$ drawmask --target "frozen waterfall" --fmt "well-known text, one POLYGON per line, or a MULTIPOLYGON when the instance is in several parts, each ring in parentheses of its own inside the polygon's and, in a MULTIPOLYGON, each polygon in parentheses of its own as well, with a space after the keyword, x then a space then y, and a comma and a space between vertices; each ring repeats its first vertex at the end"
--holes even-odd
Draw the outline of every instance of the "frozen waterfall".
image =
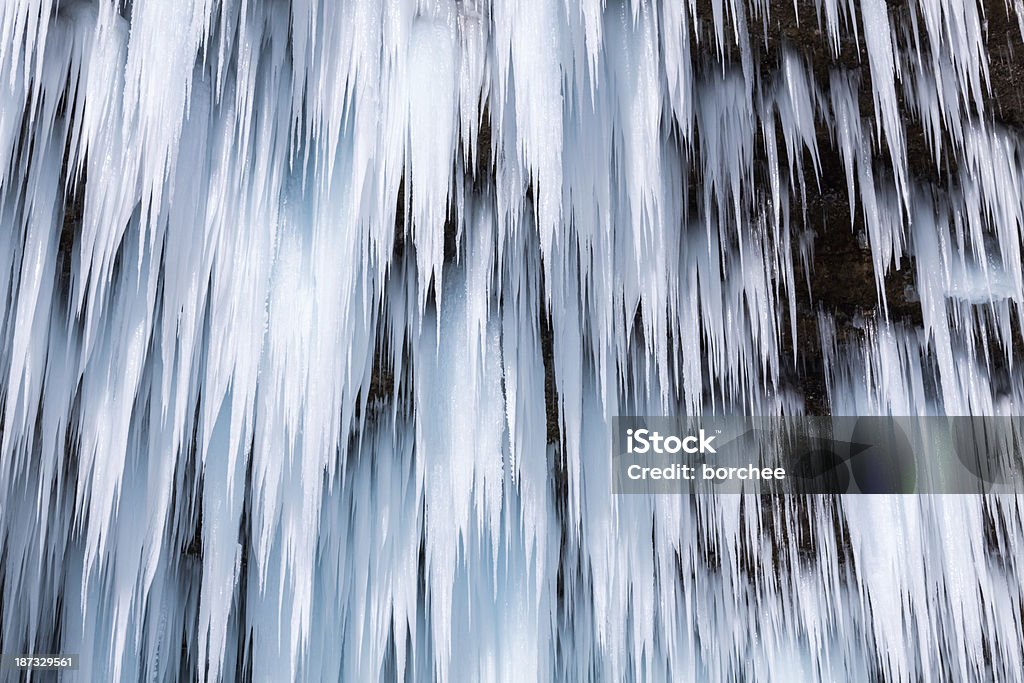
POLYGON ((1024 3, 1016 0, 271 0, 3 0, 0 24, 0 652, 78 654, 78 668, 62 680, 103 681, 1024 681, 1024 496, 613 496, 609 421, 616 415, 1024 415, 1024 3))

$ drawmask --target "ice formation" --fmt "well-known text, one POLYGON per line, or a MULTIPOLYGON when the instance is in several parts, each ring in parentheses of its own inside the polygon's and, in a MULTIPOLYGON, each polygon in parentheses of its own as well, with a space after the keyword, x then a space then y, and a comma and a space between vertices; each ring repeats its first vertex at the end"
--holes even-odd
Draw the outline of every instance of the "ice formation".
POLYGON ((0 18, 0 651, 80 654, 80 680, 686 680, 1021 680, 1024 669, 1024 505, 1018 496, 755 498, 610 495, 608 421, 615 414, 1022 414, 1024 127, 1003 109, 1021 94, 997 79, 1021 69, 1024 8, 1018 0, 629 1, 567 0, 5 0, 0 18), (829 306, 821 284, 863 271, 865 306, 829 306), (860 246, 830 257, 828 247, 844 240, 860 246))

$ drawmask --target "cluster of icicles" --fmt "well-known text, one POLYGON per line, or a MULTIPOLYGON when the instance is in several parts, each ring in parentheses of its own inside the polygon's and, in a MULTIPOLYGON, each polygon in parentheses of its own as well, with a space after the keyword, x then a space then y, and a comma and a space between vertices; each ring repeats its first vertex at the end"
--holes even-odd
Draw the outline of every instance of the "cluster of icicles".
POLYGON ((1024 667, 1024 498, 1008 496, 754 498, 611 495, 609 418, 619 414, 798 414, 810 409, 799 378, 815 376, 833 414, 1015 414, 1024 410, 1020 347, 1024 309, 1024 136, 999 122, 991 74, 1021 64, 996 62, 989 47, 1021 41, 1021 1, 914 0, 897 8, 882 0, 609 2, 593 0, 5 0, 0 18, 0 651, 79 654, 81 680, 379 680, 1020 681, 1024 667), (867 312, 840 321, 808 291, 818 246, 853 231, 871 265, 867 312), (825 156, 840 159, 850 216, 812 216, 825 156), (899 276, 920 316, 891 315, 888 282, 899 276))

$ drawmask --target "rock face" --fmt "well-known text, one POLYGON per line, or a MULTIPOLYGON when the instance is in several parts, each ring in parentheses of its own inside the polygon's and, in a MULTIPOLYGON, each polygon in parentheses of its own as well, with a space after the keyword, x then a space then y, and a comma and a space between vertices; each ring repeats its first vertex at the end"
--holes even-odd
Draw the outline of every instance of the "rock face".
POLYGON ((1017 415, 1024 401, 1024 240, 1024 42, 1021 2, 958 0, 695 0, 679 2, 216 0, 10 0, 0 7, 0 386, 0 653, 78 653, 87 680, 1020 680, 1022 500, 1018 497, 810 497, 613 495, 607 463, 615 414, 1017 415))

